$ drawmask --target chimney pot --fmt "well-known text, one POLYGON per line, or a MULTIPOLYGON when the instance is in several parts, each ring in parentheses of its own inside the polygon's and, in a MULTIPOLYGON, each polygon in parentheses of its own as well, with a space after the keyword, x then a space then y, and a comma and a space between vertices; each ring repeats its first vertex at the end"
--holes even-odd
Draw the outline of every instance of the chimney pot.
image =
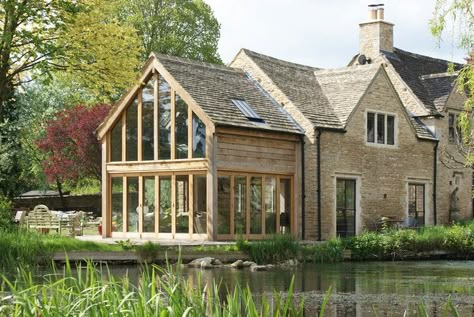
POLYGON ((369 21, 376 20, 377 18, 377 9, 375 8, 369 7, 368 16, 369 21))
POLYGON ((378 21, 379 20, 384 20, 384 8, 382 7, 378 7, 376 13, 378 21))

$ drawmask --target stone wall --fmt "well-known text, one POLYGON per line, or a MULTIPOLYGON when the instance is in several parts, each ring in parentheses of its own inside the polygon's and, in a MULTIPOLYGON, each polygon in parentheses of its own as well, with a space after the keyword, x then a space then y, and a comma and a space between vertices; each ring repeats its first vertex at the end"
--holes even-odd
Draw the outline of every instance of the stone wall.
POLYGON ((31 210, 37 205, 42 204, 47 206, 51 210, 63 210, 61 211, 80 210, 90 212, 94 212, 94 216, 100 216, 101 212, 101 196, 98 194, 94 195, 82 195, 74 196, 68 195, 64 196, 63 201, 59 196, 47 197, 18 198, 14 199, 14 208, 22 210, 27 209, 31 210))
POLYGON ((408 183, 425 183, 426 220, 427 225, 433 223, 432 213, 433 209, 432 195, 433 175, 433 154, 434 142, 418 140, 403 107, 387 76, 381 70, 361 101, 347 125, 347 133, 323 132, 322 137, 322 230, 323 240, 335 236, 336 229, 335 209, 336 195, 336 178, 357 179, 358 214, 356 220, 358 232, 371 227, 383 216, 403 220, 407 218, 408 202, 408 183), (396 141, 394 146, 387 145, 383 146, 366 143, 366 120, 367 110, 383 112, 395 115, 395 127, 396 141))
POLYGON ((447 223, 453 220, 470 218, 473 216, 472 209, 472 169, 463 166, 464 158, 459 151, 458 145, 449 142, 449 124, 448 122, 450 113, 459 114, 463 109, 465 97, 459 93, 453 92, 447 101, 446 108, 442 113, 444 117, 433 120, 436 133, 440 137, 439 152, 437 186, 437 211, 439 223, 447 223), (454 208, 459 209, 458 213, 451 214, 449 210, 454 208))

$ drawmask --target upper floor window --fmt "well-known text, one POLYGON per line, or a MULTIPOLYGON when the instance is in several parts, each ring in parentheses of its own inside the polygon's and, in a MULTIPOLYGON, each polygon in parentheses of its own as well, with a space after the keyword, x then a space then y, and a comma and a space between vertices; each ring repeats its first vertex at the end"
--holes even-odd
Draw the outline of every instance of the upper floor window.
POLYGON ((370 143, 385 145, 395 145, 395 116, 388 114, 371 112, 367 112, 367 142, 370 143))
POLYGON ((113 162, 122 161, 141 161, 160 160, 206 158, 206 125, 190 107, 182 97, 178 95, 162 76, 155 74, 138 91, 109 133, 110 141, 109 160, 113 162))
POLYGON ((454 144, 458 142, 461 142, 462 138, 461 130, 459 126, 458 125, 458 117, 457 115, 453 113, 449 113, 448 116, 448 127, 449 139, 449 143, 454 144))

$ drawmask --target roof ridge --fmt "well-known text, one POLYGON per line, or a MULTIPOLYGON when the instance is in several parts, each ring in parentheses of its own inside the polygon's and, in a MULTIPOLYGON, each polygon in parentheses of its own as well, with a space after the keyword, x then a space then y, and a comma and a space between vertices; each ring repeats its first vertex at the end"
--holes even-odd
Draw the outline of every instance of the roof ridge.
POLYGON ((377 69, 380 67, 380 64, 368 64, 366 65, 359 65, 345 66, 337 68, 323 69, 319 69, 314 71, 315 76, 320 75, 326 74, 341 73, 359 70, 362 70, 363 68, 368 69, 368 68, 377 69))
POLYGON ((456 72, 446 72, 429 74, 420 76, 420 77, 422 80, 429 79, 441 78, 448 77, 455 77, 459 75, 459 72, 455 71, 456 72))
POLYGON ((222 71, 226 71, 232 73, 237 73, 244 74, 244 73, 241 69, 237 68, 230 67, 225 65, 214 64, 212 63, 193 60, 188 58, 184 58, 166 54, 157 53, 153 53, 158 60, 162 59, 166 59, 168 60, 200 67, 210 69, 222 71))
POLYGON ((465 64, 457 63, 453 62, 439 58, 435 58, 430 56, 420 54, 407 51, 394 47, 394 52, 397 53, 396 51, 397 51, 403 54, 409 55, 413 57, 420 57, 425 59, 430 60, 434 62, 439 62, 447 64, 452 63, 455 65, 461 66, 465 64))
POLYGON ((273 61, 271 62, 276 62, 285 65, 297 68, 308 70, 320 70, 321 68, 311 66, 292 62, 280 59, 267 55, 260 53, 244 48, 241 49, 246 53, 250 53, 250 55, 252 55, 265 59, 273 61))

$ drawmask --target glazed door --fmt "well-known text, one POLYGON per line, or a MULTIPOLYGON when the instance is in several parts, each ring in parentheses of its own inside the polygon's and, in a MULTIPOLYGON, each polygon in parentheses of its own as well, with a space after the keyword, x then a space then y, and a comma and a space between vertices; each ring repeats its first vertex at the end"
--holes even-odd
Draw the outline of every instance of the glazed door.
POLYGON ((337 236, 344 237, 354 236, 356 233, 356 180, 352 179, 337 179, 336 190, 336 230, 337 236))

